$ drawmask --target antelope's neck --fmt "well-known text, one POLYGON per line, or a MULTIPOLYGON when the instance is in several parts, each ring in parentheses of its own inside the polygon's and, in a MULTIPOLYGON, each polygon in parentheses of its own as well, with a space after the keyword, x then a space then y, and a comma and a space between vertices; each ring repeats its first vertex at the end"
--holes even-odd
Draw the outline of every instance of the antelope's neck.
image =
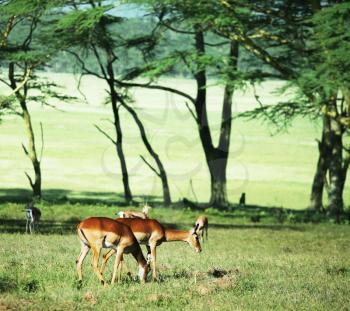
POLYGON ((181 230, 165 229, 165 233, 166 241, 170 242, 171 241, 186 241, 188 237, 189 233, 189 232, 185 230, 181 230))
POLYGON ((141 249, 139 245, 138 246, 137 245, 132 253, 133 256, 136 260, 140 266, 145 267, 147 263, 145 259, 141 249))

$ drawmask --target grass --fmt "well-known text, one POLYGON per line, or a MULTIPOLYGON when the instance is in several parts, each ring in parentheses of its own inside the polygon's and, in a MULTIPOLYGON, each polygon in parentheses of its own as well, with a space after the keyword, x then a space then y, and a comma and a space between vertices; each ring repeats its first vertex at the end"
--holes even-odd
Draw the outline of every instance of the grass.
MULTIPOLYGON (((23 233, 23 205, 13 204, 2 204, 0 216, 1 245, 0 250, 0 310, 7 310, 157 310, 206 310, 347 310, 350 304, 350 248, 350 227, 346 225, 336 225, 328 223, 312 224, 296 224, 288 221, 282 225, 274 213, 266 213, 259 223, 251 223, 251 216, 257 212, 254 208, 241 209, 237 207, 235 211, 225 213, 210 209, 206 213, 209 218, 209 241, 202 243, 203 250, 200 256, 183 243, 165 243, 159 247, 158 256, 160 282, 140 285, 136 279, 136 266, 130 256, 126 256, 126 261, 135 274, 131 280, 124 272, 122 283, 103 288, 92 271, 90 254, 83 265, 84 281, 82 289, 78 289, 75 261, 80 249, 74 229, 79 220, 89 215, 113 216, 118 208, 106 205, 54 204, 45 203, 40 205, 43 215, 40 234, 30 236, 23 233), (7 227, 6 219, 16 221, 17 226, 7 227)), ((152 210, 152 216, 176 228, 189 228, 199 213, 181 209, 166 209, 158 207, 152 210)), ((106 279, 111 280, 112 262, 109 262, 106 279)))

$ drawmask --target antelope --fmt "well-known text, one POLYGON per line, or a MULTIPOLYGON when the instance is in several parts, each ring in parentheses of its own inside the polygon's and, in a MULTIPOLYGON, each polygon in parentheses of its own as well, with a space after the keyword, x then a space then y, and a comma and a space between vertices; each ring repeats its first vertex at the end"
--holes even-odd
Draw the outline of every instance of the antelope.
POLYGON ((27 204, 25 209, 26 213, 26 233, 30 232, 29 233, 31 234, 35 232, 35 224, 37 227, 41 216, 41 212, 40 209, 36 208, 32 202, 31 202, 27 204))
POLYGON ((206 235, 206 240, 208 240, 208 218, 205 216, 204 215, 200 215, 197 220, 195 224, 195 227, 199 229, 197 229, 197 234, 200 235, 200 233, 203 240, 204 242, 204 231, 206 235))
POLYGON ((109 218, 101 217, 92 217, 82 221, 77 227, 77 233, 81 243, 81 251, 76 262, 79 279, 79 283, 82 284, 82 264, 91 247, 93 254, 93 269, 101 283, 103 286, 105 282, 102 274, 98 268, 98 264, 101 250, 103 248, 109 248, 116 252, 116 257, 111 284, 114 284, 118 268, 119 270, 117 281, 120 282, 122 264, 123 258, 123 254, 131 253, 139 265, 139 277, 141 282, 145 282, 149 271, 149 265, 145 259, 141 250, 140 246, 132 232, 128 226, 122 223, 109 218))
POLYGON ((142 212, 134 211, 128 210, 130 211, 121 211, 116 214, 121 218, 133 218, 148 219, 149 210, 151 209, 151 206, 147 205, 147 202, 143 208, 142 212))
MULTIPOLYGON (((148 252, 147 258, 152 264, 152 276, 153 280, 157 280, 156 259, 156 248, 164 242, 179 241, 184 241, 194 248, 197 253, 201 253, 201 247, 197 233, 197 226, 188 231, 184 230, 179 230, 165 229, 158 221, 153 219, 125 218, 119 218, 115 221, 129 226, 140 244, 145 244, 148 252)), ((114 250, 111 250, 103 256, 101 271, 103 274, 108 258, 114 254, 114 250)))

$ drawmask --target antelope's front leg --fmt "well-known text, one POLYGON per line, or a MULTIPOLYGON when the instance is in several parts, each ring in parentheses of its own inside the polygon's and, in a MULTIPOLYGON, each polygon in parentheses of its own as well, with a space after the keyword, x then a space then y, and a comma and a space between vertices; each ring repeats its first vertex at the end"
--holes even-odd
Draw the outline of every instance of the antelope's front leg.
POLYGON ((152 274, 153 281, 156 281, 157 279, 156 262, 156 244, 152 244, 150 247, 151 251, 151 255, 152 271, 153 269, 152 274))
POLYGON ((101 274, 103 274, 105 270, 107 262, 112 255, 116 252, 114 249, 111 249, 104 255, 103 256, 101 268, 101 274))
MULTIPOLYGON (((114 284, 117 275, 117 271, 119 267, 120 265, 121 267, 121 262, 123 259, 123 255, 124 249, 118 247, 116 254, 116 256, 114 268, 111 284, 114 284)), ((120 281, 118 280, 117 280, 118 282, 120 281)))

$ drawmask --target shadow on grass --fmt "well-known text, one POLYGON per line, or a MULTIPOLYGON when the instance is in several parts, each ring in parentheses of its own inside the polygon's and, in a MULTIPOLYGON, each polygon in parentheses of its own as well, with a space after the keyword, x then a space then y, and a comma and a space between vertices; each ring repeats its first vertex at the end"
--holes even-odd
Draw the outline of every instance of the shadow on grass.
MULTIPOLYGON (((123 206, 129 206, 124 199, 123 194, 114 192, 105 192, 83 191, 73 191, 65 189, 49 189, 43 190, 42 197, 43 201, 56 204, 62 204, 66 203, 75 204, 77 203, 94 205, 95 204, 114 205, 123 206)), ((32 200, 32 191, 27 189, 19 188, 0 188, 0 203, 20 203, 25 204, 32 200)), ((159 197, 153 196, 134 196, 134 202, 130 205, 134 204, 137 205, 145 201, 152 202, 160 204, 161 200, 159 197)))
MULTIPOLYGON (((77 219, 71 220, 60 222, 45 220, 41 220, 39 223, 38 229, 36 229, 35 233, 42 234, 72 234, 76 232, 76 226, 81 222, 77 219)), ((25 233, 26 225, 26 220, 10 219, 0 219, 0 233, 13 233, 11 234, 25 233)))
MULTIPOLYGON (((221 211, 211 208, 200 213, 205 213, 210 220, 211 216, 225 219, 222 224, 217 219, 214 223, 209 221, 210 228, 227 229, 261 229, 281 231, 282 230, 291 230, 300 231, 307 230, 303 227, 293 225, 296 223, 315 223, 329 221, 329 217, 324 214, 317 213, 309 210, 297 210, 285 209, 278 207, 271 207, 252 205, 230 205, 226 211, 221 211), (238 220, 239 224, 235 223, 227 223, 227 219, 238 220)), ((49 204, 70 204, 95 205, 102 204, 108 206, 126 206, 122 195, 111 192, 78 192, 62 189, 51 189, 43 191, 43 200, 49 204)), ((65 221, 45 220, 41 220, 39 226, 39 234, 70 234, 75 233, 75 229, 80 220, 74 217, 65 221)), ((31 191, 19 188, 17 189, 0 189, 0 203, 15 203, 24 204, 31 200, 31 191)), ((25 219, 18 219, 5 218, 0 220, 0 233, 25 233, 25 219)), ((160 197, 150 196, 137 196, 134 203, 136 206, 146 200, 154 207, 162 207, 160 197)), ((179 223, 163 223, 165 227, 176 229, 188 229, 191 224, 179 223)), ((180 202, 175 202, 171 207, 175 209, 189 208, 180 202)), ((344 213, 343 218, 345 223, 350 221, 350 214, 344 213)))
MULTIPOLYGON (((38 227, 36 231, 37 234, 58 234, 62 235, 69 234, 76 234, 76 227, 80 221, 79 219, 70 219, 72 220, 62 221, 41 220, 38 227)), ((210 228, 225 229, 251 229, 272 230, 279 231, 284 230, 303 231, 306 229, 299 226, 276 224, 230 224, 210 223, 210 228)), ((0 233, 5 233, 16 234, 21 233, 25 234, 26 222, 25 220, 13 219, 0 219, 0 233)), ((190 225, 183 223, 168 223, 162 222, 165 228, 176 229, 190 229, 190 225)))

